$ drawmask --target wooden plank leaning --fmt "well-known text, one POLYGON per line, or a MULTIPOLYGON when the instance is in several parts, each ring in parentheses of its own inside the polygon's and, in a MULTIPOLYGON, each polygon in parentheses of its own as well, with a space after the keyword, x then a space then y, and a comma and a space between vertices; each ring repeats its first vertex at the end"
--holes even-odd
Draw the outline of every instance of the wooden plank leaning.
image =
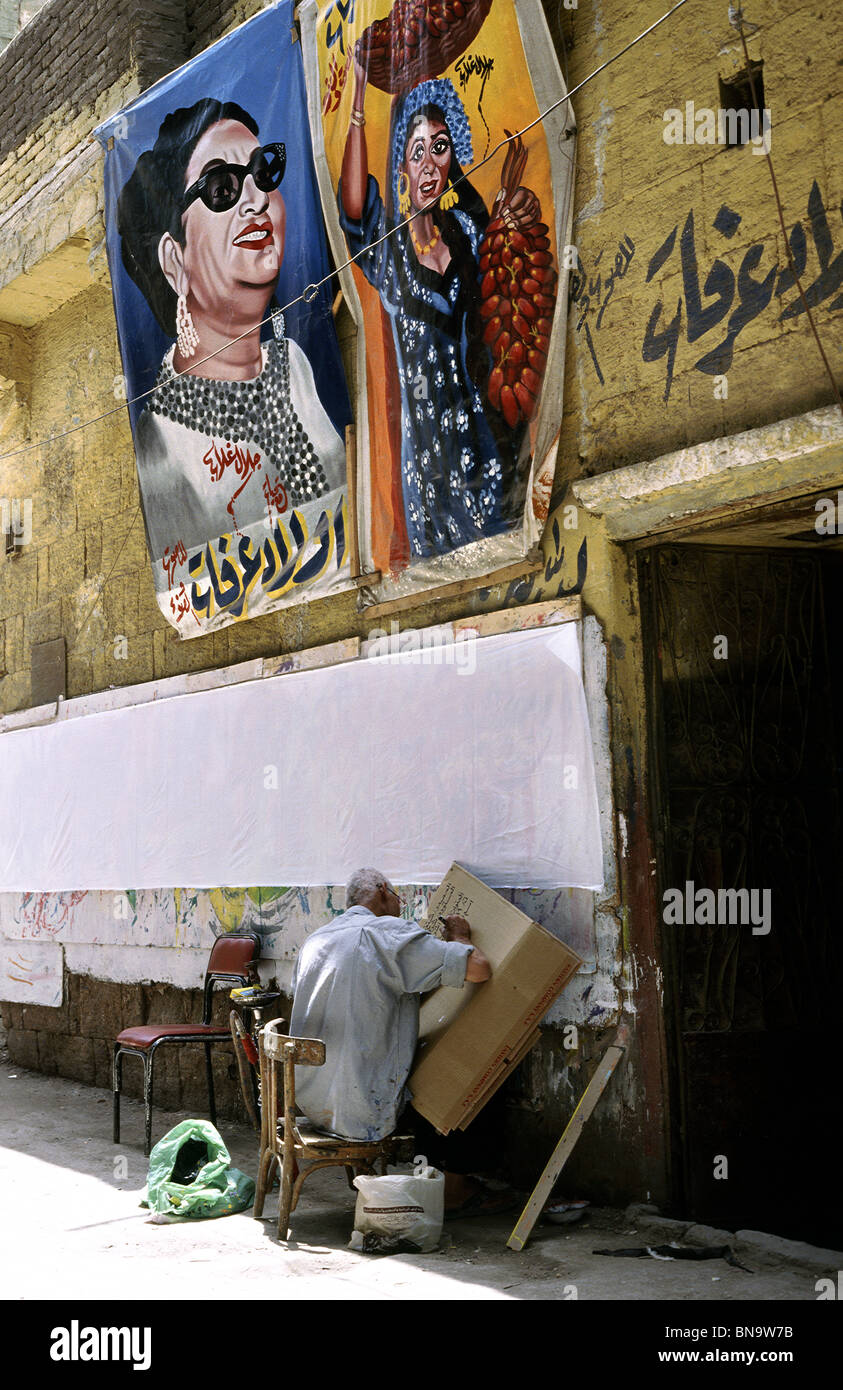
POLYGON ((611 1075, 624 1053, 624 1047, 611 1045, 607 1049, 583 1094, 515 1226, 507 1242, 507 1247, 514 1250, 522 1250, 551 1191, 579 1138, 585 1123, 593 1111, 611 1075))

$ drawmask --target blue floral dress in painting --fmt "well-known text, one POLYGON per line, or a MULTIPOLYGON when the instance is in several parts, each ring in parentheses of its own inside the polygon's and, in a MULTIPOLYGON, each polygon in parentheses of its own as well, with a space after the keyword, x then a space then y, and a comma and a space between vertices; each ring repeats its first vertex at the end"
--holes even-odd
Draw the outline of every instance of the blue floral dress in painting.
MULTIPOLYGON (((419 263, 411 244, 407 228, 361 254, 357 264, 379 294, 392 326, 401 392, 401 460, 404 506, 411 553, 415 558, 439 555, 476 540, 505 532, 520 520, 523 500, 515 483, 515 455, 520 433, 499 429, 502 441, 493 435, 482 397, 469 371, 465 290, 452 259, 443 276, 419 263)), ((340 221, 353 254, 385 235, 389 226, 376 180, 370 175, 362 218, 356 222, 346 217, 339 188, 340 221)), ((453 213, 469 242, 476 265, 482 232, 473 218, 457 207, 453 213)))

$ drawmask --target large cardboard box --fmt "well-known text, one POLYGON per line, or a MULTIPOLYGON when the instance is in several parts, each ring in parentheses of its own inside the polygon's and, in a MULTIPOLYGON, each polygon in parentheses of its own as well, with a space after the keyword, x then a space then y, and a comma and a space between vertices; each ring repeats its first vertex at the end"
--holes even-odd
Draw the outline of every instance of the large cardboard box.
POLYGON ((465 986, 463 992, 441 987, 423 1001, 420 1017, 420 1047, 409 1082, 415 1108, 441 1132, 465 1128, 539 1038, 539 1022, 583 960, 572 950, 456 863, 433 895, 424 925, 441 936, 440 916, 459 914, 470 922, 472 939, 490 960, 493 974, 489 982, 465 986))

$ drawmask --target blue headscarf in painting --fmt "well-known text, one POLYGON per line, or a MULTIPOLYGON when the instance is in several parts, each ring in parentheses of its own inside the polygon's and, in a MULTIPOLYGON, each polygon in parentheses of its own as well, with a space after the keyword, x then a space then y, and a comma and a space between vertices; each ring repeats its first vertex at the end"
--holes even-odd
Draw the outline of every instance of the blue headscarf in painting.
POLYGON ((398 209, 398 181, 406 145, 408 132, 412 118, 420 109, 432 105, 438 107, 443 113, 451 140, 454 156, 463 170, 473 162, 473 148, 471 132, 465 109, 450 79, 435 79, 421 83, 404 96, 397 104, 393 133, 391 164, 391 183, 394 208, 398 209))

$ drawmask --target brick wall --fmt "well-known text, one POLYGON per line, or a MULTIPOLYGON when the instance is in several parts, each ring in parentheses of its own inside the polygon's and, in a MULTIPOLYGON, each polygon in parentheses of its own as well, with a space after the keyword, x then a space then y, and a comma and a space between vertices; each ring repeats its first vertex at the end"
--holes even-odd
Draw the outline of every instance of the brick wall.
MULTIPOLYGON (((202 1019, 202 990, 182 990, 166 984, 113 984, 69 972, 65 973, 64 1002, 60 1009, 2 1002, 2 1019, 10 1060, 20 1066, 111 1090, 112 1044, 125 1027, 154 1022, 181 1023, 202 1019)), ((207 1093, 204 1047, 193 1045, 159 1047, 154 1060, 154 1106, 207 1118, 207 1093)), ((215 1096, 219 1115, 241 1121, 247 1120, 232 1046, 225 1044, 214 1047, 215 1096)), ((124 1058, 121 1089, 127 1096, 142 1098, 142 1070, 139 1062, 124 1058)), ((227 1026, 230 1005, 225 988, 215 991, 212 1022, 227 1026)), ((268 1011, 267 1020, 282 1011, 268 1011)))
POLYGON ((228 32, 267 6, 258 0, 216 0, 188 0, 184 7, 189 51, 191 56, 200 52, 228 32))
MULTIPOLYGON (((766 161, 749 150, 663 141, 663 113, 688 101, 716 108, 720 79, 736 75, 744 60, 724 7, 687 6, 638 48, 585 88, 575 99, 578 133, 574 239, 587 277, 589 312, 580 297, 569 324, 559 479, 605 470, 806 410, 831 396, 803 315, 780 320, 786 299, 772 293, 763 309, 736 327, 726 396, 715 397, 712 378, 695 364, 726 336, 733 315, 785 258, 766 161), (722 318, 698 336, 690 335, 681 235, 694 211, 694 263, 705 305, 714 299, 706 280, 719 260, 734 276, 734 290, 722 318), (654 306, 664 305, 656 330, 662 334, 682 301, 675 355, 643 352, 654 306), (633 243, 634 256, 608 296, 608 280, 620 245, 633 243), (675 227, 675 245, 657 261, 675 227)), ((180 643, 157 609, 138 507, 137 481, 128 424, 123 413, 58 443, 0 464, 0 496, 33 497, 33 540, 18 559, 0 562, 0 713, 28 705, 31 643, 65 636, 68 648, 67 696, 306 647, 368 631, 369 624, 347 595, 240 624, 196 641, 180 643), (118 633, 129 638, 125 661, 114 650, 118 633)), ((21 198, 64 149, 71 155, 95 122, 122 104, 121 84, 129 72, 138 90, 262 8, 251 1, 198 0, 138 8, 123 0, 105 0, 97 11, 53 0, 0 57, 4 204, 21 198)), ((766 103, 773 113, 772 149, 789 228, 799 225, 805 237, 807 285, 821 269, 808 206, 815 181, 826 211, 835 258, 843 253, 843 168, 838 139, 843 103, 839 90, 841 11, 768 0, 763 25, 750 41, 752 58, 763 60, 766 103), (805 41, 822 19, 822 44, 805 41)), ((619 805, 633 827, 643 823, 644 685, 639 663, 640 635, 628 559, 581 513, 576 543, 561 529, 545 538, 546 570, 537 578, 406 612, 403 627, 556 596, 577 581, 577 554, 587 541, 586 603, 613 638, 609 677, 619 805)), ((19 396, 17 424, 3 416, 3 453, 114 405, 113 382, 120 369, 108 284, 81 284, 77 297, 21 330, 0 324, 0 352, 11 365, 0 372, 19 396)), ((185 1006, 172 990, 83 983, 71 976, 62 1011, 3 1007, 15 1060, 107 1086, 109 1038, 123 1025, 185 1006)), ((565 32, 572 85, 636 36, 647 21, 633 0, 606 0, 601 9, 546 7, 565 32)), ((202 1103, 201 1087, 186 1056, 162 1068, 162 1098, 192 1108, 202 1103)), ((817 304, 817 320, 838 377, 843 370, 838 286, 817 304)), ((607 1152, 643 1153, 642 1134, 607 1134, 607 1152)), ((640 934, 635 883, 623 900, 630 940, 640 934)), ((549 1060, 544 1094, 566 1095, 562 1069, 552 1075, 549 1060)), ((563 1116, 548 1106, 546 1140, 563 1116)), ((640 1115, 643 1105, 638 1078, 628 1091, 640 1115)), ((70 238, 58 223, 48 254, 70 238)), ((560 1052, 551 1038, 547 1058, 560 1052)))
POLYGON ((61 124, 73 124, 81 114, 88 113, 88 129, 109 112, 98 109, 98 101, 127 71, 135 72, 141 91, 182 63, 187 55, 184 0, 159 0, 140 6, 130 0, 102 0, 98 6, 80 6, 73 0, 54 0, 38 12, 0 55, 0 184, 3 208, 22 195, 48 172, 56 156, 56 146, 46 135, 52 115, 61 112, 61 124))
MULTIPOLYGON (((112 1045, 121 1029, 142 1023, 195 1021, 201 1018, 203 992, 158 984, 116 984, 66 972, 64 1004, 58 1009, 2 1002, 0 1010, 10 1062, 17 1066, 112 1090, 112 1045)), ((562 1037, 556 1028, 544 1028, 539 1046, 501 1092, 499 1118, 502 1126, 501 1143, 513 1180, 528 1188, 535 1180, 537 1152, 550 1152, 569 1119, 571 1105, 581 1097, 594 1064, 613 1037, 612 1030, 581 1029, 581 1045, 567 1073, 567 1087, 549 1083, 563 1054, 562 1037)), ((618 1201, 641 1188, 640 1156, 627 1157, 623 1180, 619 1176, 616 1147, 616 1108, 607 1106, 590 1124, 570 1164, 570 1184, 588 1191, 593 1201, 618 1201)), ((153 1140, 161 1135, 154 1116, 160 1109, 181 1112, 186 1117, 208 1118, 204 1049, 200 1045, 164 1046, 157 1050, 154 1063, 153 1140)), ((248 1123, 232 1049, 227 1044, 215 1047, 213 1055, 215 1097, 219 1118, 248 1123)), ((142 1099, 142 1069, 139 1062, 123 1058, 121 1095, 142 1099)), ((212 1022, 225 1026, 230 1006, 225 989, 216 992, 212 1022)), ((266 1016, 289 1018, 291 1002, 284 997, 266 1016)), ((110 1133, 111 1115, 103 1109, 103 1133, 110 1133)))

